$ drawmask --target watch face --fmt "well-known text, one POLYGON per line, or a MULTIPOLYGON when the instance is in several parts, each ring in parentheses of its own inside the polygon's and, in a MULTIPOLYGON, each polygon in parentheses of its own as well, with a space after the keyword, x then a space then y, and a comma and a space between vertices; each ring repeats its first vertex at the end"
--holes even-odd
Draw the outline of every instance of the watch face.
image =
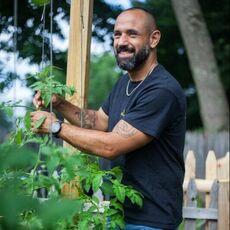
POLYGON ((54 132, 54 134, 58 132, 59 132, 59 131, 61 127, 61 126, 60 122, 57 121, 51 124, 51 130, 53 134, 54 132))

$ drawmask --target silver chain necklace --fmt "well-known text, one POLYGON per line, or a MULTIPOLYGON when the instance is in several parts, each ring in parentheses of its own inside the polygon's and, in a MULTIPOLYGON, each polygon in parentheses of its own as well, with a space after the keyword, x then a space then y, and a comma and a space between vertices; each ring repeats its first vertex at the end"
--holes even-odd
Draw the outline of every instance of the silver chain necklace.
POLYGON ((126 87, 126 95, 129 97, 132 93, 136 91, 145 80, 152 72, 155 67, 156 67, 158 63, 154 63, 156 64, 154 65, 153 66, 142 81, 129 93, 128 91, 131 80, 129 78, 129 80, 126 87))

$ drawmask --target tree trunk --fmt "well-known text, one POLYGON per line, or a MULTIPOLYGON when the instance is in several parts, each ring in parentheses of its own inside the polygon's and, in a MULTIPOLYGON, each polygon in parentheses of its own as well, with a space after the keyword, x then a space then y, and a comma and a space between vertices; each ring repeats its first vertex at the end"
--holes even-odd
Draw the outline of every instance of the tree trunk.
POLYGON ((229 129, 229 109, 227 100, 223 86, 220 80, 217 64, 214 54, 213 45, 205 22, 201 10, 200 6, 197 0, 171 0, 172 4, 180 29, 181 33, 187 52, 190 64, 190 66, 197 89, 201 113, 205 131, 212 132, 229 129))

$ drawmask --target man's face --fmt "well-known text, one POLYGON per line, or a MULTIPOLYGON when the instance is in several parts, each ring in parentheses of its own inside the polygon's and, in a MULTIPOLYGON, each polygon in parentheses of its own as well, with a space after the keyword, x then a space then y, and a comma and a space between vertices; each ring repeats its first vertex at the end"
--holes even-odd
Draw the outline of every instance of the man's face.
POLYGON ((129 71, 139 67, 148 58, 150 51, 150 47, 148 41, 149 34, 147 33, 144 21, 144 19, 137 14, 141 13, 137 11, 128 11, 121 14, 117 19, 114 30, 114 51, 117 63, 121 69, 129 71))

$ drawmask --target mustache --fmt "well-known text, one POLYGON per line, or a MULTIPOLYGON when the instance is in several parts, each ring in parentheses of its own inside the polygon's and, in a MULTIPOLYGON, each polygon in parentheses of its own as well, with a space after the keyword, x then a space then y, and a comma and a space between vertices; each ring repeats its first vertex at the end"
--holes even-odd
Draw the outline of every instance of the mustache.
POLYGON ((117 53, 124 52, 133 52, 136 50, 134 48, 127 46, 119 46, 116 50, 117 53))

